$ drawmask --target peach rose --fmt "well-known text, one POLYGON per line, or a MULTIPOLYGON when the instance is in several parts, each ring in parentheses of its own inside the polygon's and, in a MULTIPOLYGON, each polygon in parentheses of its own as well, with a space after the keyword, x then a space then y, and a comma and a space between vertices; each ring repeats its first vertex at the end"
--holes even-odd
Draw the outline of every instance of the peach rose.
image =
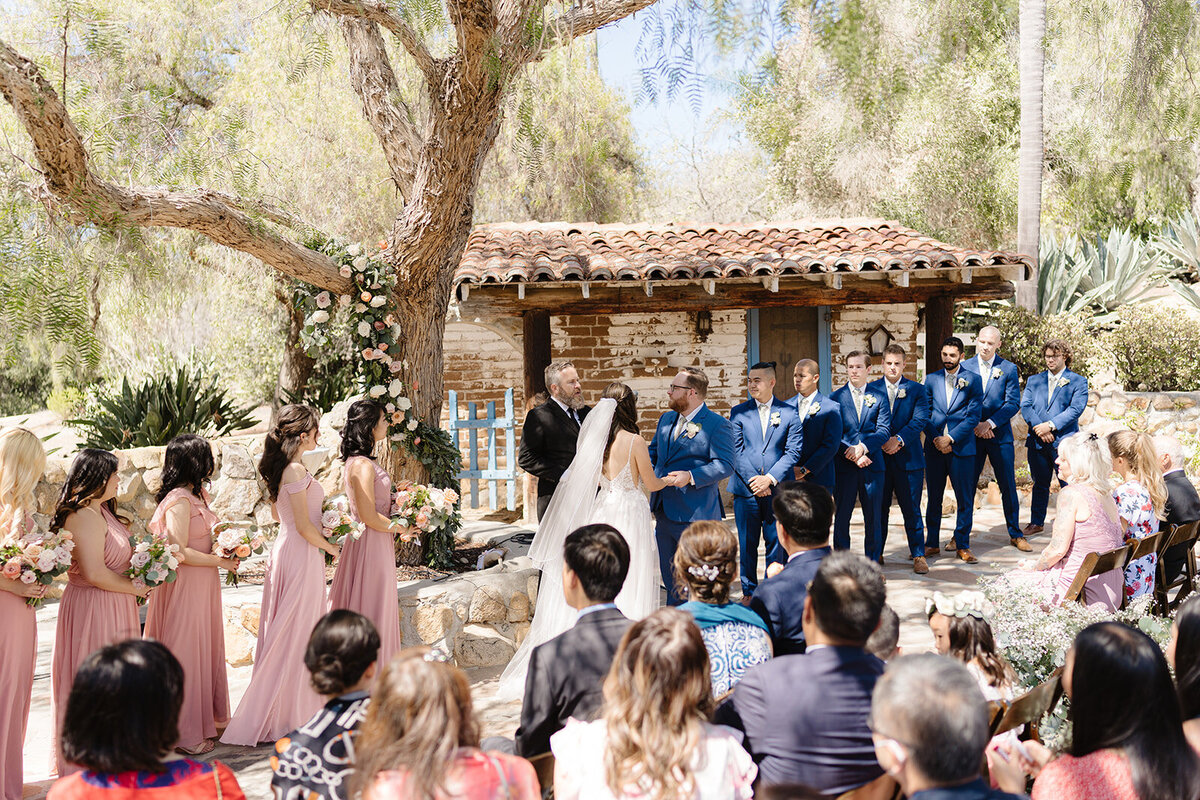
POLYGON ((252 553, 250 546, 244 543, 235 548, 235 555, 239 558, 246 558, 252 553))
POLYGON ((13 580, 17 579, 21 573, 21 566, 20 562, 14 559, 5 563, 0 571, 4 577, 13 580))

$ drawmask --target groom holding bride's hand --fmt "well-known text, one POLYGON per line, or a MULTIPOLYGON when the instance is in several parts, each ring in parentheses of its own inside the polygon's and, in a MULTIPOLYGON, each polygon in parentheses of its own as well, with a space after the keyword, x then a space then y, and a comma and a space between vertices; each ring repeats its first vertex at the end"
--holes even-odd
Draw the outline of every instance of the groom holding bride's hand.
POLYGON ((708 409, 704 402, 709 381, 701 369, 684 366, 673 379, 668 390, 670 410, 660 417, 655 435, 649 445, 649 454, 657 476, 667 482, 667 487, 651 495, 650 506, 656 520, 655 533, 662 575, 670 606, 682 603, 673 578, 673 560, 681 533, 690 523, 701 520, 721 520, 724 516, 718 484, 733 473, 734 452, 732 431, 729 421, 708 409))

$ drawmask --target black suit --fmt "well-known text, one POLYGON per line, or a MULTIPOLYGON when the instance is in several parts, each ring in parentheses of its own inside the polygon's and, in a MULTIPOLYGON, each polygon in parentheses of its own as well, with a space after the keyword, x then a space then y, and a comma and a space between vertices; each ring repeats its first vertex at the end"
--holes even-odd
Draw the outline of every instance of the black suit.
POLYGON ((734 689, 732 695, 718 707, 713 721, 744 731, 746 748, 759 766, 758 785, 802 784, 829 795, 841 794, 878 778, 883 772, 877 762, 867 721, 875 682, 883 675, 884 663, 859 647, 822 646, 800 655, 780 656, 750 669, 734 689))
MULTIPOLYGON (((1164 511, 1167 525, 1165 533, 1169 535, 1169 526, 1183 524, 1200 520, 1200 495, 1182 470, 1175 470, 1164 475, 1168 496, 1164 511)), ((1186 547, 1177 544, 1164 553, 1164 568, 1167 581, 1172 581, 1183 571, 1186 555, 1186 547)))
MULTIPOLYGON (((573 460, 576 452, 577 439, 580 427, 553 398, 529 411, 523 426, 518 458, 518 464, 522 469, 538 478, 538 519, 542 519, 558 482, 573 460)), ((586 416, 589 408, 583 407, 576 412, 581 423, 586 416)))
POLYGON ((531 757, 550 751, 550 736, 564 727, 568 718, 590 721, 602 704, 602 686, 618 646, 631 622, 616 609, 601 609, 583 615, 572 628, 535 648, 530 657, 520 723, 515 735, 515 749, 518 756, 531 757))

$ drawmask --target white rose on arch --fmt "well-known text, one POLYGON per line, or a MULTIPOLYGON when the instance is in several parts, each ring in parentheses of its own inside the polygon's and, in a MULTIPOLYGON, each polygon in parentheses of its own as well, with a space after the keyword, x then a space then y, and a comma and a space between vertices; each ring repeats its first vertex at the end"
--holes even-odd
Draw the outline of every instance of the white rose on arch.
POLYGON ((383 306, 387 300, 386 296, 382 295, 375 295, 371 300, 369 304, 371 307, 376 308, 383 306))
POLYGON ((369 264, 369 260, 364 256, 359 256, 353 260, 352 264, 354 269, 359 272, 363 272, 369 264))
POLYGON ((318 310, 313 313, 311 319, 314 324, 323 324, 328 322, 330 318, 329 312, 322 310, 318 310))
POLYGON ((357 242, 348 246, 346 251, 349 256, 354 257, 360 256, 362 251, 361 247, 357 242))
POLYGON ((369 337, 372 331, 372 327, 370 323, 365 321, 360 321, 357 327, 357 332, 360 337, 369 337))
POLYGON ((387 387, 379 385, 375 385, 370 388, 368 393, 371 398, 379 398, 388 392, 387 387))
POLYGON ((411 400, 406 397, 397 397, 395 403, 396 407, 399 411, 406 412, 411 409, 412 405, 411 400))
POLYGON ((408 430, 413 431, 418 427, 418 420, 414 418, 409 420, 408 425, 407 423, 408 430))
POLYGON ((403 384, 397 379, 393 379, 388 386, 388 393, 393 397, 399 396, 403 388, 403 384))

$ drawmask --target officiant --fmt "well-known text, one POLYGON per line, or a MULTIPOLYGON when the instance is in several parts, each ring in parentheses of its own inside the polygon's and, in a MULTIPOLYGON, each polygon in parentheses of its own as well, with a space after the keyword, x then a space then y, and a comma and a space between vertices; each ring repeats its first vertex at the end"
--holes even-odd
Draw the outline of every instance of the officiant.
POLYGON ((580 378, 573 364, 564 360, 549 364, 545 371, 545 382, 551 399, 529 411, 523 425, 518 458, 520 468, 538 478, 538 495, 537 506, 538 520, 542 519, 560 479, 574 458, 580 426, 589 409, 584 403, 580 378))

